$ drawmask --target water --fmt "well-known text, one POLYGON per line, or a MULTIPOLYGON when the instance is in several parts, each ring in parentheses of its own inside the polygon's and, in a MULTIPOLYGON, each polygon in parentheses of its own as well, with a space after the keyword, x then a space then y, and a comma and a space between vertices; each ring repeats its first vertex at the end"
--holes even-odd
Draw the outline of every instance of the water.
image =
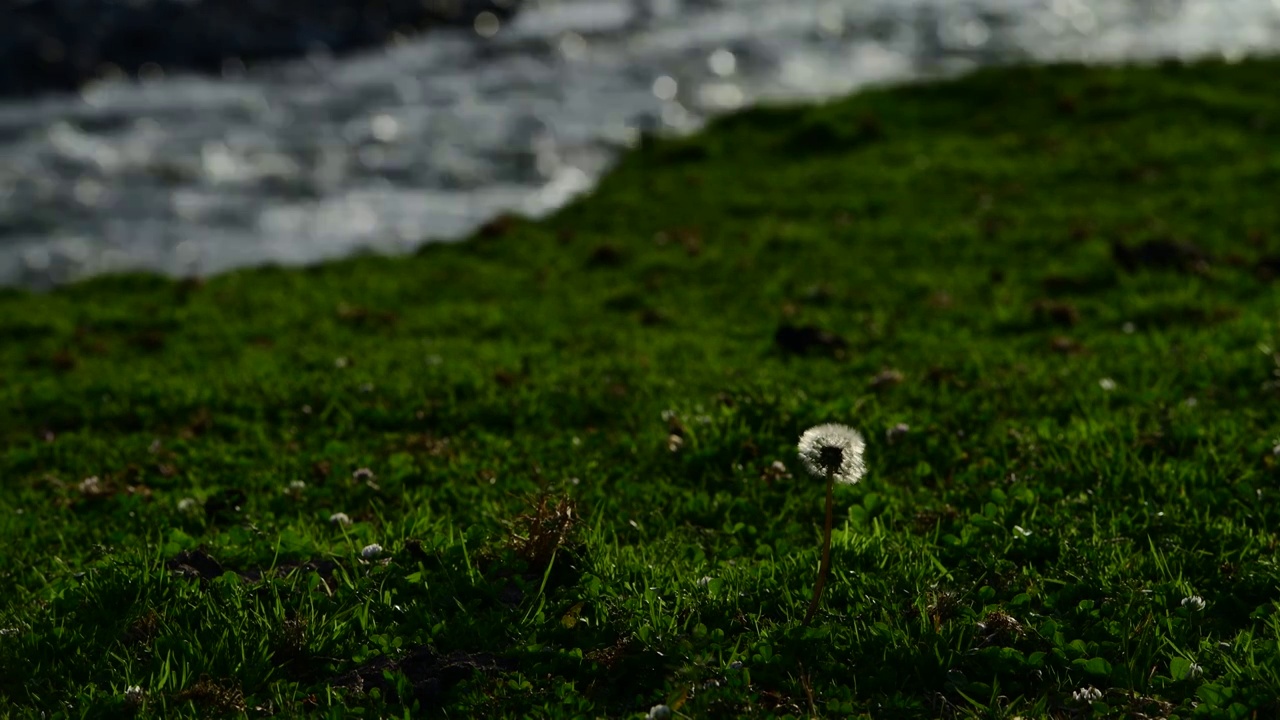
POLYGON ((1280 49, 1280 0, 614 0, 531 0, 505 28, 434 32, 383 50, 337 61, 317 57, 221 79, 186 76, 98 85, 78 95, 0 103, 0 285, 46 286, 105 271, 144 268, 176 275, 212 273, 242 265, 306 263, 361 251, 404 252, 426 241, 458 238, 501 211, 544 214, 590 187, 641 131, 688 132, 708 117, 764 100, 828 97, 871 84, 918 79, 996 63, 1061 60, 1104 62, 1213 55, 1231 58, 1280 49))

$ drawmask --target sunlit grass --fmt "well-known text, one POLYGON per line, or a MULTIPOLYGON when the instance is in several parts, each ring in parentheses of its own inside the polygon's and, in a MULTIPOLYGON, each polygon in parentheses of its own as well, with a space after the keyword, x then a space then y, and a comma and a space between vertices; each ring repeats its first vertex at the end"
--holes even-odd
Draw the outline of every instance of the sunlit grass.
POLYGON ((499 220, 467 243, 428 246, 411 258, 366 257, 299 270, 258 268, 188 283, 138 276, 103 278, 43 295, 0 293, 0 704, 15 715, 267 716, 642 717, 660 703, 687 717, 998 717, 1059 715, 1262 717, 1280 711, 1280 572, 1276 564, 1280 274, 1280 99, 1273 91, 1278 61, 1140 69, 1008 68, 948 83, 872 92, 820 107, 746 111, 691 139, 645 142, 589 198, 544 221, 499 220), (850 424, 866 437, 867 474, 858 485, 836 485, 831 572, 813 623, 804 624, 821 552, 825 483, 806 474, 795 452, 801 432, 824 421, 850 424))

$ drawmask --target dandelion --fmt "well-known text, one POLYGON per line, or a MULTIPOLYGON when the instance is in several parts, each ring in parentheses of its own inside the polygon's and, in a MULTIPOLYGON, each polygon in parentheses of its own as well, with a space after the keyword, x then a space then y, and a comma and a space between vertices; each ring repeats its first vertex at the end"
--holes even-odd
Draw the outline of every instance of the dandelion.
POLYGON ((1079 689, 1073 692, 1073 699, 1080 702, 1092 702, 1101 700, 1103 693, 1095 687, 1091 686, 1079 689))
POLYGON ((351 525, 353 520, 344 512, 338 512, 332 514, 329 518, 329 522, 332 524, 343 527, 351 525))
POLYGON ((361 556, 366 560, 373 560, 382 554, 383 548, 377 543, 365 546, 361 551, 361 556))
POLYGON ((1204 609, 1206 605, 1205 599, 1197 595, 1194 595, 1183 598, 1181 602, 1181 606, 1192 611, 1200 611, 1204 609))
POLYGON ((812 598, 804 623, 808 624, 818 608, 823 588, 830 569, 830 549, 833 518, 833 490, 835 483, 856 484, 866 472, 863 456, 865 441, 860 433, 844 425, 828 423, 813 427, 803 433, 799 441, 798 448, 800 460, 811 474, 827 479, 825 524, 821 563, 812 598))
POLYGON ((651 708, 647 716, 647 720, 666 720, 672 716, 672 711, 670 707, 665 704, 658 704, 651 708))

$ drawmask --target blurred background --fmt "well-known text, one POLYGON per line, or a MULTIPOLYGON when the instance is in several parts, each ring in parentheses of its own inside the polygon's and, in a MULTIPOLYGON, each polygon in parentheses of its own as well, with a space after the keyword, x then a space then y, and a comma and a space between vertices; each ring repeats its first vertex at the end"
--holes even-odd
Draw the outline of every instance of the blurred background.
POLYGON ((988 64, 1069 60, 1103 62, 1273 53, 1280 47, 1280 0, 502 0, 448 0, 399 4, 393 0, 0 0, 0 141, 0 285, 40 288, 105 271, 146 268, 176 275, 211 273, 242 265, 305 263, 360 251, 403 252, 429 241, 459 238, 500 212, 547 213, 588 189, 643 132, 689 133, 713 116, 763 101, 824 98, 872 84, 941 76, 988 64))

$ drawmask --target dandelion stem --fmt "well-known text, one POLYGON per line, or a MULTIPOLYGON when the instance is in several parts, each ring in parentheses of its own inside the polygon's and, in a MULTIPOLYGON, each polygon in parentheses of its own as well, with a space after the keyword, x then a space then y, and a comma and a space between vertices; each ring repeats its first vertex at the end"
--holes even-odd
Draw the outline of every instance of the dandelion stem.
POLYGON ((830 558, 831 536, 833 521, 833 502, 834 470, 828 470, 826 474, 827 478, 826 509, 823 544, 821 562, 815 585, 812 599, 803 624, 808 625, 817 611, 830 567, 830 558))

